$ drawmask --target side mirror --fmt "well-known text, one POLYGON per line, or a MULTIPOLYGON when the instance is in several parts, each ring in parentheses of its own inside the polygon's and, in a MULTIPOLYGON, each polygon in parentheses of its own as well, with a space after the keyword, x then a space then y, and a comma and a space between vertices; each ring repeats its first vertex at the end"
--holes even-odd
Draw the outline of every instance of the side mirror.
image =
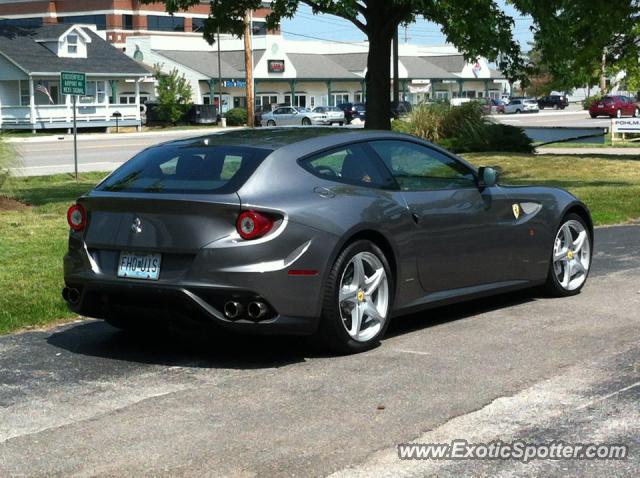
POLYGON ((498 182, 499 174, 498 170, 491 167, 480 167, 478 170, 478 188, 482 189, 495 186, 498 182))

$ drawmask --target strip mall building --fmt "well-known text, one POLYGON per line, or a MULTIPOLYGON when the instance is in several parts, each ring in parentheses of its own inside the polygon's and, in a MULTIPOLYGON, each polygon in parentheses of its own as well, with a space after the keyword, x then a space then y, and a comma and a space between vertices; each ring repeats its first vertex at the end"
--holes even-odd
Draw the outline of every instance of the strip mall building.
MULTIPOLYGON (((54 23, 87 24, 95 25, 99 35, 134 59, 148 67, 160 66, 166 72, 175 69, 184 74, 192 86, 193 102, 197 104, 217 104, 218 94, 222 94, 222 111, 246 105, 243 41, 223 36, 220 43, 220 73, 218 69, 218 45, 211 46, 203 40, 200 31, 210 6, 204 3, 170 17, 163 10, 163 4, 142 4, 136 0, 53 0, 0 1, 0 24, 35 26, 54 23)), ((269 10, 263 9, 253 13, 252 39, 256 101, 257 106, 280 103, 309 107, 347 102, 363 101, 366 91, 365 78, 368 43, 348 43, 337 41, 296 41, 285 38, 278 32, 268 32, 264 26, 264 19, 269 10)), ((399 45, 399 73, 401 97, 414 104, 429 99, 499 97, 509 90, 508 82, 482 58, 469 63, 451 46, 399 45)), ((154 81, 141 82, 140 98, 151 101, 155 98, 154 81)), ((134 93, 120 89, 117 101, 121 103, 134 97, 134 93)))

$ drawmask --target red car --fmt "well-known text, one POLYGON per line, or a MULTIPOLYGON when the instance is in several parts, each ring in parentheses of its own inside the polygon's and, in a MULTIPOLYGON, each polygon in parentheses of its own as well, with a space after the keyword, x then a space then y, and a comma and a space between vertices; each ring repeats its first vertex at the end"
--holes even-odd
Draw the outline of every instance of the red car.
POLYGON ((615 117, 619 118, 626 115, 636 117, 640 116, 640 110, 637 103, 631 98, 624 96, 605 96, 600 100, 592 103, 589 109, 589 113, 592 119, 593 118, 604 115, 614 118, 615 117))

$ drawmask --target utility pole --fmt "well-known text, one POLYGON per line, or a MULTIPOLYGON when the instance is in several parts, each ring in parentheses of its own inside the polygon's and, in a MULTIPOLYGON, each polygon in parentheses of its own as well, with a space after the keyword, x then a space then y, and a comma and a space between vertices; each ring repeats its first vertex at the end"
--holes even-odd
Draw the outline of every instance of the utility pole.
POLYGON ((393 101, 397 109, 399 102, 399 57, 398 48, 399 36, 398 31, 399 25, 395 31, 393 39, 393 49, 392 53, 393 59, 393 101))
MULTIPOLYGON (((219 27, 217 33, 217 50, 218 72, 218 114, 221 119, 223 115, 222 112, 222 84, 221 61, 221 52, 219 27)), ((213 104, 213 97, 211 94, 211 101, 213 104)))
POLYGON ((254 93, 253 70, 252 50, 251 41, 251 22, 250 11, 247 11, 244 19, 244 46, 245 50, 246 90, 247 112, 247 127, 254 128, 254 93))

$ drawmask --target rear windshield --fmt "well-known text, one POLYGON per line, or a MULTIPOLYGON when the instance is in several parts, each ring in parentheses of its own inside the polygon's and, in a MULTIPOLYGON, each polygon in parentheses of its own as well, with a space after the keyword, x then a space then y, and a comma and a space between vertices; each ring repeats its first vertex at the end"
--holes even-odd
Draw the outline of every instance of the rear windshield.
POLYGON ((230 146, 203 146, 200 142, 197 146, 189 145, 164 145, 144 150, 119 168, 95 188, 100 191, 160 193, 188 193, 197 194, 216 193, 225 194, 237 191, 251 175, 262 161, 271 151, 257 148, 230 146))

